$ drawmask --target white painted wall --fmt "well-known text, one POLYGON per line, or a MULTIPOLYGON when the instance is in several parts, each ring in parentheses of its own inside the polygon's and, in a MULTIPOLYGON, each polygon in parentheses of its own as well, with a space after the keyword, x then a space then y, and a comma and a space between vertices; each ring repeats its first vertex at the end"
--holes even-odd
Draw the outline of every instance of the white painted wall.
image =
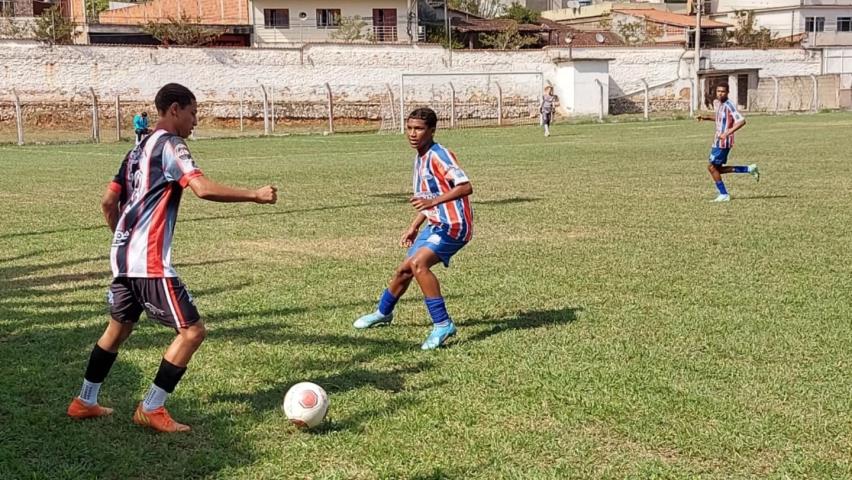
MULTIPOLYGON (((27 100, 82 100, 87 98, 90 85, 103 97, 112 98, 119 93, 126 101, 150 101, 160 86, 168 82, 180 82, 190 87, 201 101, 234 101, 246 89, 259 91, 259 84, 274 86, 279 94, 294 98, 310 95, 323 99, 325 82, 348 100, 368 99, 390 86, 395 89, 401 73, 540 71, 548 82, 553 84, 565 107, 578 111, 578 103, 568 103, 570 97, 561 85, 589 85, 589 79, 572 77, 558 71, 553 58, 568 58, 568 49, 550 49, 527 51, 454 51, 452 69, 445 49, 431 45, 359 45, 321 44, 289 49, 213 49, 103 46, 97 45, 50 46, 25 42, 4 42, 0 51, 0 98, 10 99, 13 86, 27 100)), ((642 91, 643 77, 651 86, 674 82, 676 91, 688 84, 692 74, 692 52, 677 48, 577 48, 572 51, 574 58, 609 58, 608 90, 611 98, 642 91)), ((702 51, 714 69, 761 68, 760 77, 821 74, 823 62, 820 51, 797 49, 758 50, 720 49, 702 51)), ((594 89, 578 96, 597 97, 594 89)), ((466 87, 457 84, 459 92, 466 87)))
POLYGON ((395 8, 397 12, 398 41, 413 41, 417 38, 408 38, 407 31, 408 0, 331 0, 323 2, 317 2, 305 0, 253 0, 252 5, 252 22, 255 31, 254 40, 256 47, 279 43, 300 43, 310 41, 328 41, 334 29, 317 28, 316 12, 317 8, 328 9, 340 9, 342 17, 349 17, 360 16, 365 20, 368 26, 372 24, 373 8, 395 8), (290 28, 265 28, 264 23, 264 9, 289 9, 290 28), (306 20, 300 20, 299 15, 303 11, 307 16, 306 20))

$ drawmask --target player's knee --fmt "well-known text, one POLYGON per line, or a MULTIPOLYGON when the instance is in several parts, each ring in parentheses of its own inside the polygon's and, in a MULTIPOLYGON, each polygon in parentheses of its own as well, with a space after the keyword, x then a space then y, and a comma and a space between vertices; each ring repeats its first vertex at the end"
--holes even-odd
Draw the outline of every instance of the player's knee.
POLYGON ((711 163, 712 164, 708 164, 707 168, 710 173, 714 173, 716 171, 716 167, 715 165, 711 163))
POLYGON ((196 345, 200 345, 203 342, 207 335, 207 330, 204 324, 199 322, 199 323, 192 325, 192 326, 181 331, 181 335, 185 341, 196 345))
POLYGON ((426 261, 425 262, 422 258, 414 257, 411 260, 411 264, 412 274, 415 276, 419 275, 425 271, 429 270, 429 267, 426 261))

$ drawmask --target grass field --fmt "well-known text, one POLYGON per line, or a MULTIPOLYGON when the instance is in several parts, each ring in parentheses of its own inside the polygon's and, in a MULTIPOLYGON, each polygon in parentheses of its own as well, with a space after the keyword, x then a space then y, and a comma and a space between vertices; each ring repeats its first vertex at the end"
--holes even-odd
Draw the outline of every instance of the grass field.
POLYGON ((852 478, 852 321, 852 129, 852 115, 827 115, 753 118, 739 136, 732 163, 759 163, 764 176, 758 185, 748 176, 728 177, 731 204, 711 204, 716 192, 704 166, 713 126, 685 121, 559 126, 547 140, 533 127, 439 132, 439 140, 455 150, 474 183, 475 238, 439 276, 460 335, 445 349, 425 354, 418 347, 428 332, 428 319, 416 286, 400 304, 393 327, 358 333, 350 327, 355 317, 371 310, 403 251, 395 244, 413 213, 405 201, 410 192, 411 152, 401 136, 352 135, 198 141, 190 145, 201 168, 214 179, 243 186, 280 185, 278 206, 208 203, 186 194, 177 228, 173 257, 211 331, 168 405, 175 418, 195 427, 188 435, 156 435, 129 421, 173 333, 144 320, 122 351, 101 392, 101 403, 117 409, 112 418, 76 423, 63 416, 68 402, 78 392, 88 355, 104 325, 110 235, 100 216, 98 201, 126 145, 0 146, 0 478, 656 478, 852 478), (307 434, 289 425, 279 409, 286 388, 303 379, 325 386, 331 397, 330 416, 319 430, 307 434))

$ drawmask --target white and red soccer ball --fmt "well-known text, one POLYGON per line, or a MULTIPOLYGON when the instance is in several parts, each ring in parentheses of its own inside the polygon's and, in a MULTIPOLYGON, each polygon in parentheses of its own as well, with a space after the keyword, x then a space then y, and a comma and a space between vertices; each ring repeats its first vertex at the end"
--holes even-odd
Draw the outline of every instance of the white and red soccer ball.
POLYGON ((310 428, 315 427, 323 421, 327 412, 329 404, 328 396, 324 389, 318 385, 310 382, 301 382, 291 387, 285 395, 282 407, 285 416, 294 424, 300 428, 310 428))

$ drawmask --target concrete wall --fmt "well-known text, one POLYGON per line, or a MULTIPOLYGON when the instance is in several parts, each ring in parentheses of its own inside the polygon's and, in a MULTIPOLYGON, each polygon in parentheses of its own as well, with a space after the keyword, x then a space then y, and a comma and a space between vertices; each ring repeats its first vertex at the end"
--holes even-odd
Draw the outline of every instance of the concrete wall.
MULTIPOLYGON (((257 100, 261 96, 260 84, 274 88, 280 99, 324 105, 326 82, 331 86, 336 99, 354 104, 362 101, 376 104, 390 89, 396 96, 400 73, 479 72, 542 72, 546 83, 552 83, 566 108, 561 113, 579 111, 577 103, 567 104, 569 90, 579 99, 596 99, 598 95, 595 82, 557 74, 556 58, 609 58, 609 98, 617 98, 642 92, 642 78, 651 86, 655 97, 680 100, 692 77, 692 52, 677 48, 601 48, 551 49, 524 51, 454 51, 451 65, 447 50, 431 45, 361 45, 319 44, 287 49, 212 49, 100 46, 53 46, 23 42, 4 42, 0 51, 0 99, 9 100, 13 86, 25 101, 68 102, 88 102, 89 86, 106 99, 119 95, 126 101, 150 102, 161 84, 178 81, 192 88, 200 102, 225 104, 237 101, 241 95, 257 100)), ((701 52, 712 69, 760 68, 760 77, 821 74, 822 60, 820 52, 798 49, 758 50, 720 49, 701 52)), ((494 94, 491 88, 497 77, 480 77, 453 80, 459 103, 494 94)), ((505 98, 535 98, 540 87, 533 78, 499 77, 505 98)), ((424 95, 411 101, 438 101, 443 99, 447 78, 420 79, 424 95)))

